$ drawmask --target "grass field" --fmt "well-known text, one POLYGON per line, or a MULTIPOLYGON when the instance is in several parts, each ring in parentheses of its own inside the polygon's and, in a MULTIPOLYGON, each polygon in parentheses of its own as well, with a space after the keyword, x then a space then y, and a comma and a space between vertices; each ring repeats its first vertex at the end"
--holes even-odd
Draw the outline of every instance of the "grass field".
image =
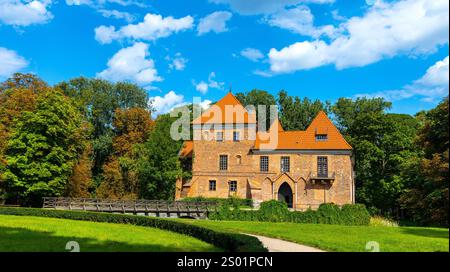
POLYGON ((81 252, 93 251, 108 252, 122 252, 133 251, 156 252, 161 251, 165 252, 174 251, 220 251, 220 249, 192 237, 154 228, 120 224, 103 223, 27 216, 20 216, 0 215, 0 251, 5 252, 21 252, 26 251, 45 252, 66 251, 66 243, 70 241, 75 241, 79 243, 81 252))
POLYGON ((366 251, 366 243, 373 240, 379 244, 381 252, 401 252, 410 251, 414 252, 418 251, 425 252, 444 251, 449 252, 449 230, 438 228, 402 227, 366 226, 353 226, 310 224, 282 223, 258 222, 228 221, 196 220, 188 220, 192 224, 207 227, 217 230, 228 230, 245 233, 254 234, 259 234, 265 236, 282 239, 319 248, 327 251, 352 252, 359 252, 366 251))

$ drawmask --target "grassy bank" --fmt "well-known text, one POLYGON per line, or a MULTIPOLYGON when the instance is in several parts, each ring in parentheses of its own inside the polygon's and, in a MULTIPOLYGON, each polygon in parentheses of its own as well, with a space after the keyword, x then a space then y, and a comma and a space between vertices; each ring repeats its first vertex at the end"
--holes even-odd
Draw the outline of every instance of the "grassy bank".
POLYGON ((403 227, 367 226, 350 226, 319 224, 276 223, 266 222, 231 221, 195 220, 189 220, 190 224, 201 226, 217 230, 256 234, 282 239, 319 248, 327 251, 352 252, 361 252, 366 251, 366 243, 370 241, 376 241, 380 246, 380 251, 385 252, 419 252, 449 251, 449 230, 441 228, 403 227))
POLYGON ((44 252, 55 252, 66 251, 66 243, 70 241, 76 241, 80 246, 80 251, 118 252, 139 251, 147 252, 200 251, 221 251, 218 248, 199 240, 189 236, 154 228, 120 224, 92 222, 29 216, 0 215, 0 251, 5 252, 21 252, 25 251, 44 252))

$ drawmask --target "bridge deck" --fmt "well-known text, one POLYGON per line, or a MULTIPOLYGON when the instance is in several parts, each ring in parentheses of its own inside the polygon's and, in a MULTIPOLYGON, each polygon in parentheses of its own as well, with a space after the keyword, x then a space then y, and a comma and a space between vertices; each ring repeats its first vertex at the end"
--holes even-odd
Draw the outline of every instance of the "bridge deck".
POLYGON ((43 200, 43 208, 51 209, 70 210, 77 210, 103 212, 143 214, 147 215, 154 214, 155 216, 180 217, 185 216, 199 218, 206 217, 209 212, 215 211, 218 203, 205 201, 194 202, 180 201, 144 200, 118 200, 104 199, 82 198, 47 197, 46 197, 43 200))

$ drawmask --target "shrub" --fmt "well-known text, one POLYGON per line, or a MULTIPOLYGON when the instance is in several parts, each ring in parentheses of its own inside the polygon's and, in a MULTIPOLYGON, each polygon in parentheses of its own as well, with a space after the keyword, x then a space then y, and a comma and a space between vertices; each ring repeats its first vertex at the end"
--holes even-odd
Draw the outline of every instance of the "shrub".
POLYGON ((128 224, 151 227, 176 232, 194 237, 230 252, 262 252, 267 251, 258 239, 254 237, 241 234, 214 230, 177 221, 153 217, 94 212, 54 210, 33 208, 22 208, 0 207, 0 214, 9 215, 34 216, 58 218, 66 219, 113 223, 128 224))
POLYGON ((288 216, 289 218, 289 211, 286 203, 280 201, 272 200, 270 201, 262 202, 260 206, 260 208, 258 212, 259 214, 260 221, 278 222, 282 222, 285 221, 288 216))
POLYGON ((305 211, 289 211, 286 204, 275 200, 262 202, 259 210, 241 210, 238 208, 231 208, 231 206, 227 204, 222 206, 215 212, 209 214, 209 219, 216 220, 228 220, 251 221, 284 222, 306 223, 315 224, 330 224, 353 225, 368 225, 370 221, 370 216, 364 205, 360 204, 346 204, 341 208, 334 204, 329 203, 320 205, 317 211, 309 209, 305 211))
POLYGON ((370 218, 370 225, 373 226, 383 226, 394 227, 398 227, 398 223, 397 222, 390 219, 379 216, 375 216, 370 218))

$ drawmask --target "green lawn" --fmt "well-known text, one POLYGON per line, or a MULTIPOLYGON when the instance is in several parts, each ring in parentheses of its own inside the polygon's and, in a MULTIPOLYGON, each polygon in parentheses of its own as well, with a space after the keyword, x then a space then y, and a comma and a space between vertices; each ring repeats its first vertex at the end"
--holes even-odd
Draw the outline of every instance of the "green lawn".
POLYGON ((192 237, 180 234, 154 228, 120 224, 104 223, 71 220, 40 217, 24 216, 0 215, 0 251, 5 252, 20 251, 50 252, 59 251, 65 251, 66 242, 75 241, 79 243, 81 252, 88 251, 114 252, 135 251, 152 252, 161 251, 165 252, 174 251, 221 251, 211 245, 192 237))
POLYGON ((217 230, 228 230, 245 233, 254 234, 258 234, 270 237, 282 239, 319 248, 327 251, 352 252, 360 252, 365 251, 366 243, 370 241, 377 241, 380 247, 380 251, 385 252, 424 251, 449 251, 449 230, 438 228, 402 227, 362 226, 349 226, 317 224, 278 223, 262 222, 224 221, 201 220, 189 220, 192 224, 211 228, 217 230))

